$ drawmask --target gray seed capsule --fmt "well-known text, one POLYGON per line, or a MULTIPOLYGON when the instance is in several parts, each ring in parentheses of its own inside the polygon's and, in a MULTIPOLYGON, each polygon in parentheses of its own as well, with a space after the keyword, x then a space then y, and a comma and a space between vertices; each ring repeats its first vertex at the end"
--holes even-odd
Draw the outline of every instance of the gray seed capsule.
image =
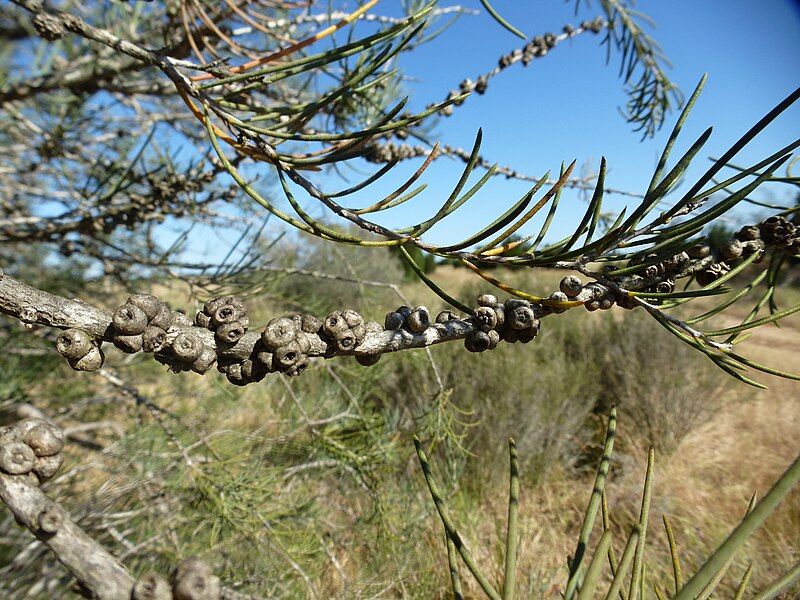
POLYGON ((54 503, 48 503, 40 512, 37 518, 37 522, 39 530, 48 534, 55 534, 61 527, 64 520, 64 514, 62 509, 54 503))
POLYGON ((356 355, 355 360, 356 358, 357 363, 363 366, 367 367, 372 366, 378 363, 381 357, 381 354, 375 354, 373 355, 356 355))
POLYGON ((173 342, 171 347, 173 355, 183 363, 194 363, 200 356, 204 347, 200 337, 187 332, 180 332, 173 342))
POLYGON ((218 579, 213 574, 209 565, 197 558, 191 558, 180 561, 172 575, 172 590, 174 600, 219 600, 221 593, 221 587, 218 579))
POLYGON ((128 354, 133 354, 142 350, 143 348, 143 343, 142 334, 137 335, 116 335, 112 341, 115 347, 128 354))
POLYGON ((33 468, 36 457, 32 449, 26 444, 22 442, 13 442, 0 447, 0 470, 13 475, 21 474, 30 472, 33 468))
POLYGON ((34 462, 33 468, 33 472, 41 483, 42 482, 49 480, 58 472, 64 461, 64 453, 59 453, 54 455, 48 456, 37 457, 34 462))
POLYGON ((160 575, 154 572, 149 572, 138 579, 134 585, 132 592, 132 600, 172 600, 173 596, 172 591, 167 581, 160 575))
POLYGON ((475 331, 465 337, 465 348, 470 352, 483 352, 490 349, 492 343, 491 339, 487 333, 482 331, 475 331))
POLYGON ((531 307, 524 305, 517 306, 510 311, 506 311, 507 323, 512 329, 521 330, 529 329, 536 319, 534 312, 531 307))
POLYGON ((133 294, 128 297, 127 303, 136 306, 141 309, 149 320, 155 317, 158 313, 162 304, 156 296, 149 294, 133 294))
POLYGON ((274 318, 269 321, 262 335, 262 341, 267 348, 273 350, 285 345, 294 340, 296 332, 296 328, 293 320, 286 317, 274 318))
POLYGON ((323 325, 322 321, 315 316, 307 313, 302 315, 301 320, 301 328, 303 332, 310 333, 318 333, 323 325))
POLYGON ((150 320, 149 325, 161 328, 166 331, 173 325, 174 319, 174 313, 169 308, 169 307, 162 303, 157 315, 150 320))
POLYGON ((487 306, 479 306, 475 311, 473 318, 476 324, 481 331, 487 332, 494 329, 498 323, 497 314, 494 308, 487 306))
POLYGON ((334 338, 335 345, 339 351, 345 352, 350 351, 356 347, 358 343, 355 333, 348 328, 337 333, 334 338))
POLYGON ((721 256, 726 260, 735 260, 742 256, 743 249, 743 245, 738 239, 734 238, 724 243, 720 249, 721 256))
POLYGON ((217 354, 210 348, 204 347, 199 357, 193 363, 191 368, 195 373, 203 374, 209 370, 217 360, 217 354))
POLYGON ((224 304, 215 310, 211 316, 210 323, 213 328, 217 328, 224 324, 233 323, 245 316, 242 310, 232 304, 224 304))
POLYGON ((294 340, 275 350, 273 360, 279 365, 284 368, 290 367, 297 363, 297 362, 303 354, 300 350, 299 346, 294 340))
POLYGON ((582 289, 582 282, 578 276, 570 275, 561 280, 559 287, 560 291, 568 297, 573 298, 578 296, 582 289))
POLYGON ((405 321, 405 317, 398 312, 388 312, 385 318, 385 330, 397 330, 401 329, 405 321))
POLYGON ((63 432, 53 424, 41 419, 41 422, 29 429, 23 436, 23 440, 34 452, 38 457, 55 455, 63 449, 65 442, 63 432))
MULTIPOLYGON (((550 295, 549 299, 555 302, 568 302, 569 298, 566 293, 560 291, 558 292, 554 292, 550 295)), ((568 307, 550 306, 550 310, 556 314, 560 314, 564 313, 568 307)))
POLYGON ((246 329, 241 322, 237 321, 225 323, 218 326, 215 331, 215 339, 219 342, 225 344, 234 344, 240 340, 246 333, 246 329))
POLYGON ((105 357, 103 351, 98 347, 93 347, 86 355, 76 361, 70 361, 70 365, 74 370, 82 372, 93 372, 98 370, 103 366, 105 357))
POLYGON ((309 364, 309 360, 307 355, 301 355, 297 362, 295 364, 282 372, 286 375, 292 377, 298 376, 303 373, 309 364))
POLYGON ((70 361, 75 361, 86 355, 94 346, 93 338, 87 333, 81 330, 75 329, 68 329, 60 334, 56 342, 56 349, 63 357, 70 361))
POLYGON ((484 307, 495 307, 498 303, 498 298, 494 295, 486 293, 479 296, 478 295, 477 302, 478 305, 484 307))
POLYGON ((335 337, 335 335, 350 328, 344 316, 342 311, 334 311, 327 316, 324 322, 323 327, 326 334, 332 337, 335 337))
POLYGON ((406 325, 411 332, 418 333, 423 333, 430 325, 430 314, 427 308, 423 306, 420 306, 412 311, 406 320, 406 325))
POLYGON ((360 325, 364 325, 364 320, 362 316, 357 312, 351 309, 347 309, 342 312, 342 316, 347 324, 349 328, 354 328, 360 325))
POLYGON ((122 335, 141 335, 148 323, 147 317, 141 308, 132 304, 125 304, 117 309, 112 316, 112 320, 115 331, 122 335))
POLYGON ((448 310, 446 310, 439 313, 436 318, 436 323, 442 324, 451 321, 455 320, 458 318, 456 314, 448 310))
POLYGON ((411 313, 413 309, 410 307, 405 305, 401 305, 403 306, 398 307, 395 312, 399 313, 405 318, 407 318, 411 313))
POLYGON ((201 311, 196 314, 195 320, 195 324, 200 327, 205 328, 209 328, 210 324, 210 316, 201 311))
POLYGON ((160 327, 148 326, 145 329, 142 335, 142 348, 144 352, 152 353, 161 351, 166 346, 167 339, 165 330, 161 329, 160 327))

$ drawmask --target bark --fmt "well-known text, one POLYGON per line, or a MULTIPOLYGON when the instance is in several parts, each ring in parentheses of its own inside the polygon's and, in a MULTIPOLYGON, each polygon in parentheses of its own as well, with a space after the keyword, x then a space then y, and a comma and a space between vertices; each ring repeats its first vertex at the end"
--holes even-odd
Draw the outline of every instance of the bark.
POLYGON ((36 537, 53 551, 56 557, 79 581, 103 600, 129 600, 134 581, 125 568, 109 553, 82 530, 59 505, 50 500, 39 488, 30 484, 32 474, 20 475, 10 475, 0 472, 0 496, 20 524, 26 526, 36 537), (52 518, 42 526, 42 512, 46 510, 48 515, 57 514, 57 518, 52 518))

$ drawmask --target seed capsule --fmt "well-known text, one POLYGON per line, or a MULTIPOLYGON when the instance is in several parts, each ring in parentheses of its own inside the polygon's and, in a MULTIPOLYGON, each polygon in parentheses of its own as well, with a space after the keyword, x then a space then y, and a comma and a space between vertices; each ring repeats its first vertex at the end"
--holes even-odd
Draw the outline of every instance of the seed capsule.
POLYGON ((172 600, 173 596, 168 582, 161 576, 154 572, 149 572, 138 579, 134 585, 132 592, 132 600, 172 600))
POLYGON ((158 313, 149 321, 149 325, 161 328, 166 331, 173 325, 174 319, 174 313, 169 308, 169 307, 162 303, 158 313))
MULTIPOLYGON (((568 302, 569 299, 566 293, 562 292, 553 292, 549 298, 551 300, 557 302, 568 302)), ((564 313, 567 309, 567 307, 550 306, 549 308, 556 314, 560 314, 564 313)))
POLYGON ((498 323, 497 314, 494 308, 487 306, 479 306, 475 311, 473 318, 476 324, 481 331, 488 332, 496 327, 498 323))
POLYGON ((116 335, 112 340, 115 347, 128 354, 133 354, 142 350, 143 348, 143 343, 142 334, 137 335, 116 335))
POLYGON ((115 331, 122 335, 141 335, 148 323, 148 319, 142 309, 132 304, 125 304, 117 309, 112 316, 112 320, 115 331))
POLYGON ((349 325, 343 315, 342 311, 334 311, 327 316, 324 322, 323 327, 326 334, 334 338, 339 332, 349 329, 349 325))
POLYGON ((372 366, 378 363, 381 357, 381 354, 376 354, 372 355, 356 355, 355 358, 358 363, 359 364, 366 367, 372 366))
POLYGON ((494 295, 486 293, 479 296, 478 295, 477 302, 478 305, 484 307, 495 307, 498 303, 498 298, 494 295))
POLYGON ((55 475, 62 465, 64 461, 64 453, 59 453, 54 455, 37 457, 34 462, 33 468, 33 472, 41 483, 50 479, 55 475))
POLYGON ((155 317, 161 308, 162 304, 156 296, 149 294, 133 294, 128 297, 127 303, 136 306, 141 309, 149 320, 155 317))
POLYGON ((351 329, 359 326, 364 324, 364 320, 362 316, 357 312, 351 309, 347 309, 342 312, 342 316, 347 324, 351 329))
POLYGON ((307 313, 302 315, 301 320, 301 328, 303 332, 310 333, 318 333, 323 325, 322 321, 313 315, 307 313))
POLYGON ((55 534, 61 527, 64 520, 64 514, 62 509, 54 503, 48 503, 40 512, 37 518, 37 523, 40 531, 49 534, 55 534))
POLYGON ((401 329, 405 321, 405 317, 398 312, 388 312, 385 318, 385 330, 397 330, 401 329))
POLYGON ((87 333, 81 330, 75 329, 68 329, 60 334, 56 342, 56 348, 59 353, 69 361, 75 361, 86 355, 94 346, 93 338, 87 333))
POLYGON ((218 600, 221 594, 221 588, 218 578, 214 576, 209 565, 195 557, 180 561, 172 575, 172 590, 174 600, 218 600))
POLYGON ((219 342, 225 344, 234 344, 240 340, 246 333, 246 329, 240 321, 235 321, 233 322, 225 323, 218 326, 215 331, 215 339, 219 342))
POLYGON ((404 318, 408 318, 408 317, 411 313, 413 309, 410 307, 405 305, 401 305, 403 306, 398 307, 395 312, 400 313, 404 318))
POLYGON ((513 329, 520 330, 525 330, 531 327, 536 320, 534 312, 530 306, 524 305, 515 306, 510 312, 506 310, 507 324, 513 329))
POLYGON ((224 324, 232 323, 238 321, 246 315, 242 305, 241 309, 237 304, 231 303, 227 303, 216 309, 211 316, 210 323, 213 328, 217 328, 224 324))
POLYGON ((99 347, 93 347, 85 356, 75 361, 70 362, 70 365, 74 370, 84 372, 91 372, 99 370, 103 366, 105 357, 102 351, 99 347))
POLYGON ((151 353, 160 351, 165 347, 167 340, 165 331, 159 327, 147 326, 142 335, 142 351, 151 353))
POLYGON ((31 448, 38 457, 55 455, 63 449, 64 445, 64 436, 62 431, 53 424, 42 419, 39 423, 30 428, 23 436, 22 440, 31 448))
POLYGON ((355 333, 349 329, 345 329, 335 334, 334 342, 338 350, 345 352, 354 349, 358 342, 355 333))
POLYGON ((296 330, 295 325, 292 319, 284 317, 274 318, 269 321, 262 335, 262 341, 267 348, 273 350, 285 345, 295 339, 296 330))
POLYGON ((583 287, 580 278, 574 275, 570 275, 563 278, 559 284, 559 288, 562 293, 571 298, 577 297, 583 287))
POLYGON ((196 314, 195 320, 195 324, 200 327, 205 328, 209 328, 210 324, 210 317, 204 312, 201 311, 196 314))
POLYGON ((16 475, 29 472, 33 469, 35 460, 35 455, 32 449, 26 444, 22 442, 13 442, 0 447, 0 470, 12 475, 16 475))
POLYGON ((465 348, 470 352, 483 352, 489 349, 492 343, 491 339, 487 333, 482 331, 475 331, 465 337, 465 348))
POLYGON ((743 249, 742 243, 738 239, 733 238, 722 245, 720 249, 720 253, 723 258, 728 261, 736 260, 742 255, 743 249))
POLYGON ((756 240, 760 238, 760 231, 758 226, 752 225, 746 225, 739 230, 735 235, 737 239, 743 242, 749 241, 756 240))
POLYGON ((439 313, 436 318, 436 323, 442 324, 454 320, 458 319, 457 315, 451 311, 446 310, 439 313))
POLYGON ((284 368, 292 367, 299 359, 303 354, 300 350, 299 346, 294 340, 275 350, 273 360, 279 365, 284 368))
POLYGON ((297 362, 295 364, 282 372, 286 375, 292 377, 298 376, 303 373, 309 364, 309 358, 305 355, 301 355, 297 362))
POLYGON ((698 244, 693 246, 686 251, 690 258, 695 259, 699 259, 707 257, 711 254, 711 247, 706 244, 698 244))
POLYGON ((204 346, 199 357, 193 363, 191 368, 195 373, 203 374, 209 370, 217 360, 217 355, 212 349, 204 346))
POLYGON ((186 332, 181 332, 174 340, 171 347, 173 353, 177 359, 184 363, 194 363, 200 356, 204 346, 199 336, 186 332))
POLYGON ((417 333, 421 333, 427 329, 430 325, 430 314, 427 308, 423 306, 420 306, 412 311, 406 320, 406 325, 410 331, 417 333))
POLYGON ((500 340, 500 335, 497 330, 492 330, 486 333, 490 339, 490 343, 489 350, 494 349, 498 344, 500 340))

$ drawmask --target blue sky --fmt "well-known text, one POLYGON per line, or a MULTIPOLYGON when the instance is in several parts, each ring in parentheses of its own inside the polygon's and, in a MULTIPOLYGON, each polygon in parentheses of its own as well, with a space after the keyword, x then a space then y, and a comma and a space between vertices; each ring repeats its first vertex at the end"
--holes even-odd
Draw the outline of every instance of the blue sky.
MULTIPOLYGON (((578 160, 576 170, 586 163, 595 171, 602 155, 608 160, 607 186, 643 193, 677 114, 668 115, 666 124, 653 139, 642 140, 617 112, 626 99, 617 69, 617 55, 607 67, 600 35, 584 34, 562 44, 526 68, 517 63, 493 79, 485 96, 474 95, 448 119, 443 119, 434 132, 441 141, 470 149, 479 126, 485 131, 482 153, 486 158, 530 175, 540 175, 551 169, 556 174, 561 161, 578 160)), ((800 3, 787 0, 640 0, 635 7, 654 18, 657 27, 651 32, 673 64, 668 75, 688 96, 704 73, 710 74, 707 84, 673 154, 676 158, 711 124, 715 131, 688 175, 689 182, 709 166, 708 156, 717 156, 800 83, 800 3)), ((524 44, 484 14, 463 16, 437 39, 402 57, 411 109, 420 109, 430 102, 439 101, 465 77, 474 78, 493 67, 500 56, 524 44)), ((454 242, 479 229, 526 192, 530 184, 497 177, 456 214, 432 230, 428 239, 437 242, 454 242)), ((496 9, 530 37, 550 31, 558 34, 565 23, 575 24, 601 13, 599 6, 583 7, 576 17, 573 3, 556 0, 492 0, 496 9)), ((430 185, 424 194, 379 219, 389 226, 406 225, 427 218, 437 209, 459 177, 463 163, 444 159, 436 162, 423 179, 430 185)), ((736 159, 741 164, 758 160, 798 137, 800 130, 800 105, 789 109, 736 159)), ((561 238, 587 206, 576 192, 567 191, 562 199, 560 215, 548 237, 561 238)), ((420 164, 409 162, 361 196, 365 204, 387 192, 420 164)), ((609 195, 606 210, 617 211, 632 199, 609 195)), ((346 187, 336 176, 319 177, 325 190, 346 187)), ((398 5, 392 0, 382 0, 373 11, 392 14, 398 5)), ((789 199, 789 190, 775 186, 773 200, 789 199)), ((479 0, 465 0, 464 7, 481 9, 479 0)), ((752 210, 744 207, 738 216, 745 219, 752 210)), ((474 182, 482 173, 479 169, 473 177, 474 182)), ((454 4, 441 0, 440 7, 454 4)))
MULTIPOLYGON (((561 160, 588 163, 596 170, 601 156, 608 158, 608 186, 634 191, 644 191, 676 115, 672 114, 659 134, 642 142, 617 111, 626 99, 613 56, 611 66, 605 66, 605 50, 599 47, 601 36, 585 34, 563 44, 525 68, 518 63, 493 79, 485 96, 474 95, 436 128, 440 140, 470 149, 478 127, 484 128, 483 155, 531 176, 557 170, 561 160)), ((693 172, 707 168, 706 156, 719 156, 740 134, 800 84, 800 10, 796 3, 780 0, 758 2, 741 0, 641 1, 636 6, 654 18, 658 27, 652 33, 674 65, 668 74, 686 93, 690 93, 705 71, 710 75, 706 88, 682 135, 684 149, 711 124, 715 130, 693 172)), ((406 86, 416 108, 441 99, 466 76, 475 77, 493 67, 499 56, 524 43, 483 14, 462 17, 438 39, 403 57, 402 64, 410 78, 406 86)), ((527 184, 498 177, 457 214, 430 234, 436 241, 452 241, 501 211, 527 190, 527 184)), ((576 18, 572 4, 551 0, 494 0, 495 8, 530 37, 550 30, 558 34, 565 23, 576 23, 600 11, 583 8, 576 18)), ((386 223, 399 224, 430 213, 458 179, 460 165, 444 160, 424 178, 431 185, 424 194, 386 218, 386 223)), ((741 158, 761 158, 800 135, 800 107, 795 106, 763 134, 741 158)), ((562 200, 563 213, 553 236, 565 230, 586 206, 573 192, 562 200)), ((609 196, 609 209, 620 209, 628 199, 609 196)))

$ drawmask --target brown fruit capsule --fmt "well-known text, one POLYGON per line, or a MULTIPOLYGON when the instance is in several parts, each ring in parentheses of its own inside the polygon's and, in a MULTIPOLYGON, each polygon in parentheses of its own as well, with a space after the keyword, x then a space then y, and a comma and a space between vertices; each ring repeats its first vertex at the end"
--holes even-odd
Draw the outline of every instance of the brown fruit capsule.
POLYGON ((188 332, 180 332, 173 342, 171 348, 175 357, 184 363, 194 363, 200 356, 204 347, 203 343, 199 337, 188 332))
POLYGON ((174 319, 174 313, 169 308, 169 307, 162 303, 158 313, 150 320, 149 325, 161 328, 166 331, 173 325, 174 319))
POLYGON ((303 373, 309 364, 309 358, 305 355, 301 355, 297 362, 295 364, 284 371, 285 375, 292 377, 298 376, 303 373))
MULTIPOLYGON (((560 291, 554 292, 550 295, 549 299, 555 302, 568 302, 569 298, 566 293, 560 291)), ((550 310, 556 314, 560 314, 564 313, 567 309, 567 307, 553 306, 549 306, 550 310)))
POLYGON ((509 328, 504 328, 501 334, 501 339, 508 343, 514 343, 519 341, 519 331, 509 328))
POLYGON ((559 287, 560 291, 570 298, 576 297, 582 289, 582 282, 578 276, 570 275, 561 280, 559 287))
POLYGON ((302 331, 309 333, 318 333, 322 326, 322 321, 313 315, 311 314, 303 314, 301 318, 301 327, 302 331))
POLYGON ((375 354, 373 355, 356 355, 355 360, 356 358, 357 363, 363 366, 367 367, 372 366, 378 363, 381 357, 381 354, 375 354))
POLYGON ((708 257, 711 253, 711 247, 706 244, 698 244, 693 246, 686 251, 689 257, 693 259, 698 259, 708 257))
POLYGON ((299 345, 294 340, 274 351, 273 361, 283 368, 287 368, 292 366, 297 363, 297 362, 303 354, 300 350, 299 345))
POLYGON ((358 341, 354 332, 350 329, 346 329, 337 333, 334 338, 334 343, 338 350, 345 352, 352 350, 358 345, 358 341))
POLYGON ((142 334, 137 335, 116 335, 112 341, 115 347, 126 353, 131 354, 141 351, 143 348, 143 343, 142 334))
POLYGON ((10 474, 15 475, 29 472, 33 469, 35 460, 35 455, 32 449, 26 444, 22 442, 13 442, 0 447, 0 470, 10 474))
POLYGON ((430 314, 427 308, 421 305, 412 311, 406 320, 406 327, 412 332, 417 333, 421 333, 430 327, 430 314))
POLYGON ((347 309, 342 312, 342 316, 347 324, 349 328, 354 328, 360 325, 364 325, 364 319, 359 313, 351 309, 347 309))
POLYGON ((168 582, 160 575, 154 572, 149 572, 138 579, 135 583, 132 592, 132 600, 172 600, 173 596, 168 582))
POLYGON ((229 303, 221 306, 214 311, 210 320, 211 327, 216 328, 224 324, 235 322, 246 316, 246 312, 233 303, 229 303))
POLYGON ((215 330, 215 338, 219 343, 228 344, 234 344, 240 340, 246 333, 246 329, 241 322, 237 321, 226 323, 219 325, 215 330))
POLYGON ((84 372, 91 372, 99 370, 103 366, 105 357, 103 351, 98 347, 93 347, 85 356, 75 361, 70 362, 70 365, 74 370, 84 372))
POLYGON ((218 579, 213 574, 209 565, 195 557, 180 561, 172 575, 172 590, 174 600, 219 600, 221 593, 221 587, 218 579))
POLYGON ((210 299, 205 302, 203 308, 203 312, 210 317, 215 311, 226 303, 226 297, 214 297, 210 299))
POLYGON ((20 441, 21 432, 18 431, 15 427, 7 426, 2 426, 0 429, 0 446, 3 446, 12 442, 20 441))
POLYGON ((530 328, 536 319, 533 309, 529 306, 525 305, 521 305, 514 308, 509 312, 507 309, 506 316, 508 325, 513 329, 521 331, 530 328))
POLYGON ((274 350, 289 343, 294 340, 296 333, 296 328, 292 319, 284 317, 270 319, 262 334, 262 340, 265 346, 270 350, 274 350))
POLYGON ((173 321, 172 325, 176 327, 192 327, 194 323, 192 321, 187 315, 182 312, 178 311, 173 311, 172 313, 173 321))
POLYGON ((534 340, 538 333, 538 327, 534 327, 526 330, 518 331, 518 341, 524 344, 526 344, 534 340))
POLYGON ((758 226, 754 225, 746 225, 739 230, 735 235, 736 238, 742 242, 756 240, 760 238, 760 231, 758 226))
POLYGON ((63 449, 65 442, 63 432, 53 424, 43 420, 40 423, 35 425, 26 432, 23 437, 23 441, 31 448, 38 457, 55 455, 63 449))
POLYGON ((742 256, 743 249, 743 244, 737 239, 734 238, 724 243, 720 249, 720 253, 723 258, 728 261, 735 260, 742 256))
POLYGON ((323 327, 326 334, 332 337, 335 337, 337 333, 350 329, 344 317, 342 311, 334 311, 327 316, 324 322, 323 327))
POLYGON ((446 323, 450 321, 455 320, 458 318, 456 314, 448 310, 446 310, 439 313, 436 318, 436 322, 441 324, 446 323))
POLYGON ((210 348, 204 346, 199 357, 193 363, 191 368, 195 373, 203 374, 209 370, 213 366, 217 359, 216 353, 210 348))
POLYGON ((200 327, 205 328, 209 328, 210 324, 210 317, 204 312, 201 311, 196 314, 195 320, 195 324, 200 327))
POLYGON ((92 337, 87 333, 81 330, 75 329, 68 329, 60 334, 56 342, 56 348, 59 353, 69 361, 75 361, 86 355, 95 345, 92 337))
POLYGON ((487 332, 494 329, 498 323, 497 314, 494 308, 487 306, 480 306, 474 310, 475 312, 473 317, 476 324, 481 331, 487 332))
POLYGON ((64 456, 62 452, 54 455, 38 457, 34 460, 33 472, 41 482, 49 480, 58 472, 64 461, 64 456))
POLYGON ((141 309, 149 320, 155 317, 158 313, 162 304, 156 296, 149 294, 133 294, 128 297, 127 303, 136 306, 141 309))
POLYGON ((54 503, 48 503, 39 513, 37 520, 37 524, 40 531, 49 534, 55 534, 62 526, 64 519, 64 514, 62 509, 54 503))
POLYGON ((132 304, 125 304, 117 309, 112 316, 112 320, 115 332, 126 336, 142 334, 148 323, 147 317, 141 308, 132 304))
POLYGON ((386 314, 385 321, 385 330, 397 330, 401 329, 405 321, 405 317, 398 312, 391 312, 386 314))
POLYGON ((486 293, 478 296, 477 300, 477 304, 482 307, 495 307, 498 303, 498 298, 494 295, 486 293))
POLYGON ((159 327, 147 326, 142 335, 142 348, 144 352, 159 352, 165 347, 167 340, 165 331, 159 327))
POLYGON ((486 333, 488 334, 490 340, 490 344, 489 349, 491 350, 495 348, 498 344, 501 338, 499 332, 495 330, 492 330, 486 333))
POLYGON ((488 334, 482 331, 475 331, 465 337, 465 348, 470 352, 483 352, 491 348, 492 341, 488 334))

